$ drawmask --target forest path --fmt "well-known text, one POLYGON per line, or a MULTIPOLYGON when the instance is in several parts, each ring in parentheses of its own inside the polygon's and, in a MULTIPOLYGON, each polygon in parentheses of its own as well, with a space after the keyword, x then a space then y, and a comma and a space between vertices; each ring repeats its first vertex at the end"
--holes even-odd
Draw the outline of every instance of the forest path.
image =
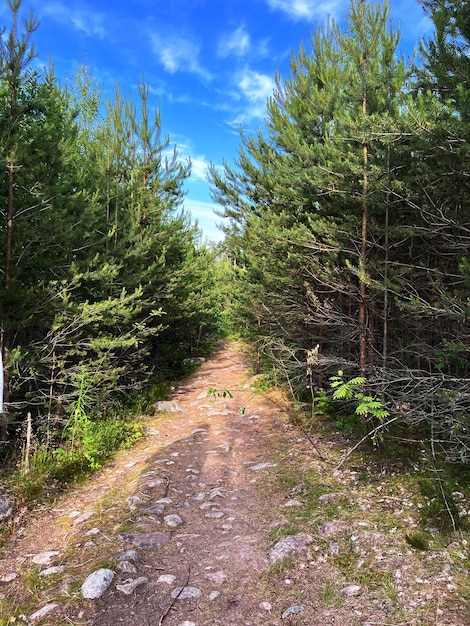
POLYGON ((259 579, 260 573, 268 567, 269 530, 276 504, 263 493, 263 485, 276 464, 271 460, 284 428, 280 411, 246 384, 249 370, 244 356, 234 344, 225 344, 212 359, 204 363, 173 395, 171 410, 146 421, 148 436, 131 450, 121 451, 115 460, 83 486, 76 487, 52 507, 28 515, 4 551, 0 565, 0 577, 21 573, 9 586, 19 605, 32 592, 38 604, 59 604, 40 623, 107 624, 164 624, 168 626, 195 623, 199 626, 213 624, 268 624, 267 608, 260 608, 267 584, 259 579), (104 565, 116 571, 113 583, 100 599, 84 601, 76 589, 89 573, 104 565), (134 547, 140 556, 131 573, 117 571, 115 554, 134 547), (144 576, 148 581, 129 595, 119 591, 115 585, 144 576), (177 587, 192 587, 197 598, 171 598, 171 592, 177 587), (58 564, 66 569, 41 580, 37 572, 58 564), (56 551, 38 567, 36 555, 56 551))
POLYGON ((0 564, 0 626, 23 622, 52 626, 61 624, 104 626, 123 624, 135 626, 468 626, 468 603, 463 598, 468 580, 464 557, 469 543, 460 535, 426 552, 412 550, 405 540, 408 530, 415 527, 415 500, 407 482, 409 471, 395 461, 392 475, 379 477, 372 468, 334 470, 345 450, 345 441, 334 431, 319 430, 312 439, 288 423, 285 403, 278 396, 258 394, 250 384, 248 363, 236 344, 226 343, 175 391, 168 411, 146 419, 147 437, 130 450, 122 450, 113 461, 86 484, 72 489, 51 507, 29 513, 20 521, 10 542, 2 548, 0 564), (83 599, 82 585, 91 573, 105 569, 113 579, 99 598, 83 599))

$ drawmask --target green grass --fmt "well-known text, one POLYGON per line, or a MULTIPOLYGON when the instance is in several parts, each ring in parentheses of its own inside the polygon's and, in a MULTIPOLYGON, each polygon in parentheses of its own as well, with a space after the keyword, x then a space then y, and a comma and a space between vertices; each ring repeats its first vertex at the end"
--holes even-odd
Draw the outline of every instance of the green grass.
POLYGON ((339 608, 342 603, 342 598, 340 593, 336 586, 332 582, 328 581, 324 585, 321 590, 320 596, 324 604, 329 607, 339 608))

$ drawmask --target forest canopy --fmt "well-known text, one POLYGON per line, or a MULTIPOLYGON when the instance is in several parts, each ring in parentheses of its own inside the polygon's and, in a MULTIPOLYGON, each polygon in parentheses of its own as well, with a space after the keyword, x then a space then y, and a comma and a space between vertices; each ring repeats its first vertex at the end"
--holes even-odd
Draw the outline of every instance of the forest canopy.
MULTIPOLYGON (((215 252, 202 242, 201 234, 184 209, 185 182, 190 172, 190 164, 181 160, 162 129, 160 111, 149 109, 149 86, 141 81, 136 99, 125 95, 118 83, 111 97, 105 99, 88 66, 80 65, 73 80, 64 87, 50 69, 45 72, 35 69, 34 34, 39 25, 33 13, 24 21, 20 0, 8 0, 11 22, 3 37, 0 60, 0 152, 3 165, 0 171, 0 262, 1 274, 0 297, 1 339, 3 363, 3 405, 0 417, 0 435, 4 451, 24 436, 28 415, 36 444, 48 451, 69 453, 80 441, 93 440, 93 431, 101 426, 119 432, 115 417, 123 407, 141 406, 152 396, 148 390, 161 378, 169 378, 185 357, 202 352, 219 335, 221 324, 220 299, 215 289, 215 252)), ((100 445, 96 443, 91 463, 97 463, 100 445)))
POLYGON ((315 30, 309 43, 292 55, 288 77, 276 76, 276 90, 269 102, 265 125, 253 136, 242 134, 237 162, 211 172, 213 196, 230 222, 226 230, 226 247, 233 264, 232 316, 235 326, 242 327, 258 346, 260 360, 267 359, 276 375, 288 383, 294 395, 311 403, 322 398, 322 390, 341 385, 342 398, 359 401, 358 411, 373 430, 388 416, 423 436, 449 460, 470 462, 469 293, 470 278, 469 143, 470 16, 467 2, 456 0, 423 2, 435 25, 435 37, 423 43, 413 65, 407 65, 400 51, 400 34, 391 26, 388 4, 352 0, 344 28, 333 21, 315 30))

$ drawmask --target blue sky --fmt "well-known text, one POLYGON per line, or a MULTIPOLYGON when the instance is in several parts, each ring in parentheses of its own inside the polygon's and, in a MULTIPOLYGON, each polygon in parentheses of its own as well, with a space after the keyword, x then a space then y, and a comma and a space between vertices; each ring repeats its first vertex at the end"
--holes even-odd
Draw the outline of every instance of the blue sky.
MULTIPOLYGON (((198 221, 207 239, 220 240, 222 235, 215 225, 221 220, 214 214, 206 174, 209 161, 219 166, 224 158, 232 164, 240 141, 238 129, 241 125, 248 134, 263 124, 266 100, 272 92, 276 70, 287 77, 291 53, 303 42, 308 47, 311 32, 330 16, 341 22, 350 3, 346 0, 43 0, 23 1, 24 10, 32 7, 40 22, 40 27, 34 37, 39 63, 46 64, 51 56, 57 76, 63 81, 72 76, 78 63, 86 62, 108 96, 117 80, 125 93, 135 93, 143 73, 150 90, 152 106, 161 105, 163 133, 169 134, 182 159, 191 157, 194 168, 187 187, 185 206, 198 221)), ((429 35, 431 26, 417 0, 397 0, 392 5, 393 23, 400 28, 405 55, 411 54, 415 43, 424 35, 429 35)), ((9 27, 7 6, 4 0, 0 5, 0 19, 9 27)))

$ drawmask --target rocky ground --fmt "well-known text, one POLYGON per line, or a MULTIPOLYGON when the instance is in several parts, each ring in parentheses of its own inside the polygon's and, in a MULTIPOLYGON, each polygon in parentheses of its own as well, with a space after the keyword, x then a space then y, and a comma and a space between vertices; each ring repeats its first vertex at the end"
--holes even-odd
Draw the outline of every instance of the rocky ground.
MULTIPOLYGON (((410 535, 418 526, 419 508, 425 505, 417 495, 411 475, 420 469, 396 463, 394 472, 359 466, 360 458, 354 456, 339 470, 335 469, 347 448, 338 433, 320 428, 307 435, 289 422, 286 403, 276 394, 261 394, 254 388, 244 356, 233 343, 226 345, 180 387, 169 403, 158 404, 156 417, 146 418, 147 437, 134 448, 120 453, 115 461, 88 482, 43 510, 18 515, 11 540, 3 547, 0 564, 0 626, 13 623, 180 626, 271 626, 284 624, 318 626, 469 626, 469 537, 460 531, 444 536, 432 527, 426 532, 430 542, 419 549, 410 545, 410 535)), ((461 515, 468 514, 467 502, 461 493, 461 515)))

